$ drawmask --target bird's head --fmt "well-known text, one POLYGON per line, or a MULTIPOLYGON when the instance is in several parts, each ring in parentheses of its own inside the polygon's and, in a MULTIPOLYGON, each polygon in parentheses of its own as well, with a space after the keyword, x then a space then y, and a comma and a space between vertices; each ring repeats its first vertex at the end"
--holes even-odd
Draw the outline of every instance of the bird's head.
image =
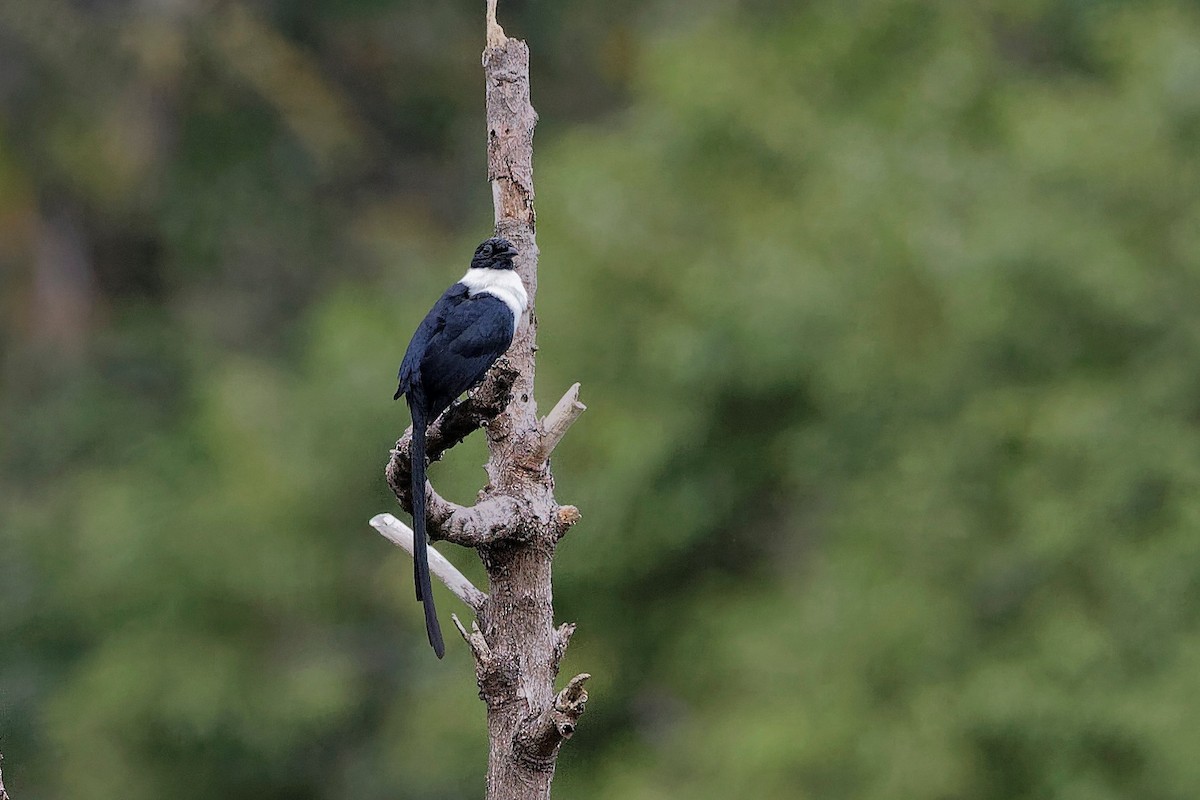
POLYGON ((504 238, 494 237, 486 240, 478 246, 471 261, 470 268, 494 269, 509 270, 513 269, 513 259, 518 252, 511 242, 504 238))

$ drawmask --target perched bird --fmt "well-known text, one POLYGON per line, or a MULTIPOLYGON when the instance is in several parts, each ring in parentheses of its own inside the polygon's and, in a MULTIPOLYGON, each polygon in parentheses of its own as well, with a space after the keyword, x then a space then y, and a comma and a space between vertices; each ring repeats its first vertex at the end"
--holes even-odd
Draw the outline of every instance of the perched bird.
POLYGON ((415 331, 399 369, 395 400, 404 395, 412 415, 411 466, 412 508, 414 524, 414 579, 417 599, 423 602, 429 641, 439 659, 444 656, 444 645, 434 606, 428 564, 426 502, 426 433, 428 426, 462 394, 482 381, 490 366, 508 349, 528 306, 528 295, 520 277, 514 270, 513 259, 518 250, 504 238, 489 238, 478 246, 465 275, 442 295, 415 331))

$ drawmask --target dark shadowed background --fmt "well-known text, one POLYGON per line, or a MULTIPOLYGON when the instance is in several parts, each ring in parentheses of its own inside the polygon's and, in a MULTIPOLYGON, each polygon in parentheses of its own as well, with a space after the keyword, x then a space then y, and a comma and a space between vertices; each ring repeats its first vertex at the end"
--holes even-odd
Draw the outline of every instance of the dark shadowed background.
MULTIPOLYGON (((500 0, 501 24, 532 47, 541 259, 539 396, 545 409, 576 379, 590 408, 555 455, 559 499, 583 509, 556 562, 558 618, 580 623, 565 670, 595 673, 587 716, 558 764, 557 795, 582 799, 751 798, 840 800, 1191 799, 1200 795, 1200 76, 1200 8, 1189 2, 859 0, 855 2, 500 0)), ((406 558, 365 525, 376 512, 395 511, 381 468, 408 415, 392 398, 395 369, 414 325, 492 227, 484 166, 481 2, 381 0, 6 0, 0 3, 0 744, 14 800, 463 798, 482 795, 486 740, 469 655, 458 641, 439 663, 426 646, 406 558)), ((479 436, 433 472, 449 496, 468 501, 483 478, 479 436)), ((472 554, 443 548, 478 579, 472 554)))

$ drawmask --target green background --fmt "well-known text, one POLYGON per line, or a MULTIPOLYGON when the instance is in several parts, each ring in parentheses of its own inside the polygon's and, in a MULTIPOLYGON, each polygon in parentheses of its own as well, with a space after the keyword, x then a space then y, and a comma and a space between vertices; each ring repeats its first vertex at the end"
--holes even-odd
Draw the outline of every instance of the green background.
MULTIPOLYGON (((555 455, 559 500, 584 512, 556 559, 557 618, 580 624, 563 670, 594 673, 587 715, 560 759, 555 793, 562 798, 1193 799, 1200 793, 1200 8, 1191 2, 859 0, 855 2, 501 0, 501 24, 532 47, 541 260, 539 398, 545 410, 576 379, 590 408, 555 455)), ((461 641, 438 663, 425 643, 407 560, 365 524, 394 507, 381 468, 408 415, 390 400, 396 367, 414 325, 491 227, 482 106, 482 3, 333 0, 259 2, 12 0, 0 4, 0 743, 13 799, 456 798, 482 795, 486 739, 469 656, 461 641)), ((448 496, 468 502, 482 481, 483 443, 475 436, 432 475, 448 496)), ((480 581, 473 554, 441 548, 480 581)), ((438 589, 443 618, 457 602, 438 589)))

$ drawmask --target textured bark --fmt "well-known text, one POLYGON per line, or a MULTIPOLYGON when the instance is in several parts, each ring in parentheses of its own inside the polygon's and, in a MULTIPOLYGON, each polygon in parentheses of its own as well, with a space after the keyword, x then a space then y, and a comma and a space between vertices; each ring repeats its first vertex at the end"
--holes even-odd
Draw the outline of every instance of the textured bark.
MULTIPOLYGON (((578 509, 556 503, 548 455, 585 408, 578 400, 578 385, 573 386, 545 420, 538 420, 534 391, 538 251, 535 236, 532 142, 537 116, 530 102, 529 51, 525 43, 507 38, 495 20, 495 0, 488 0, 487 45, 483 55, 486 88, 487 160, 494 201, 496 234, 511 240, 519 252, 514 264, 529 293, 529 312, 510 349, 468 399, 446 413, 428 432, 429 457, 436 458, 482 424, 489 444, 488 480, 474 507, 457 506, 428 488, 429 536, 477 549, 490 583, 469 632, 455 616, 454 622, 473 653, 480 696, 486 705, 489 737, 487 800, 526 800, 548 798, 560 746, 574 731, 587 699, 586 674, 576 676, 556 695, 555 680, 574 625, 553 626, 551 565, 558 541, 579 518, 578 509)), ((403 507, 409 511, 409 432, 397 442, 386 471, 388 482, 403 507)))
MULTIPOLYGON (((3 780, 2 771, 0 771, 0 800, 9 800, 9 796, 6 791, 4 785, 3 780)), ((1 765, 4 757, 0 754, 0 763, 1 765)))

